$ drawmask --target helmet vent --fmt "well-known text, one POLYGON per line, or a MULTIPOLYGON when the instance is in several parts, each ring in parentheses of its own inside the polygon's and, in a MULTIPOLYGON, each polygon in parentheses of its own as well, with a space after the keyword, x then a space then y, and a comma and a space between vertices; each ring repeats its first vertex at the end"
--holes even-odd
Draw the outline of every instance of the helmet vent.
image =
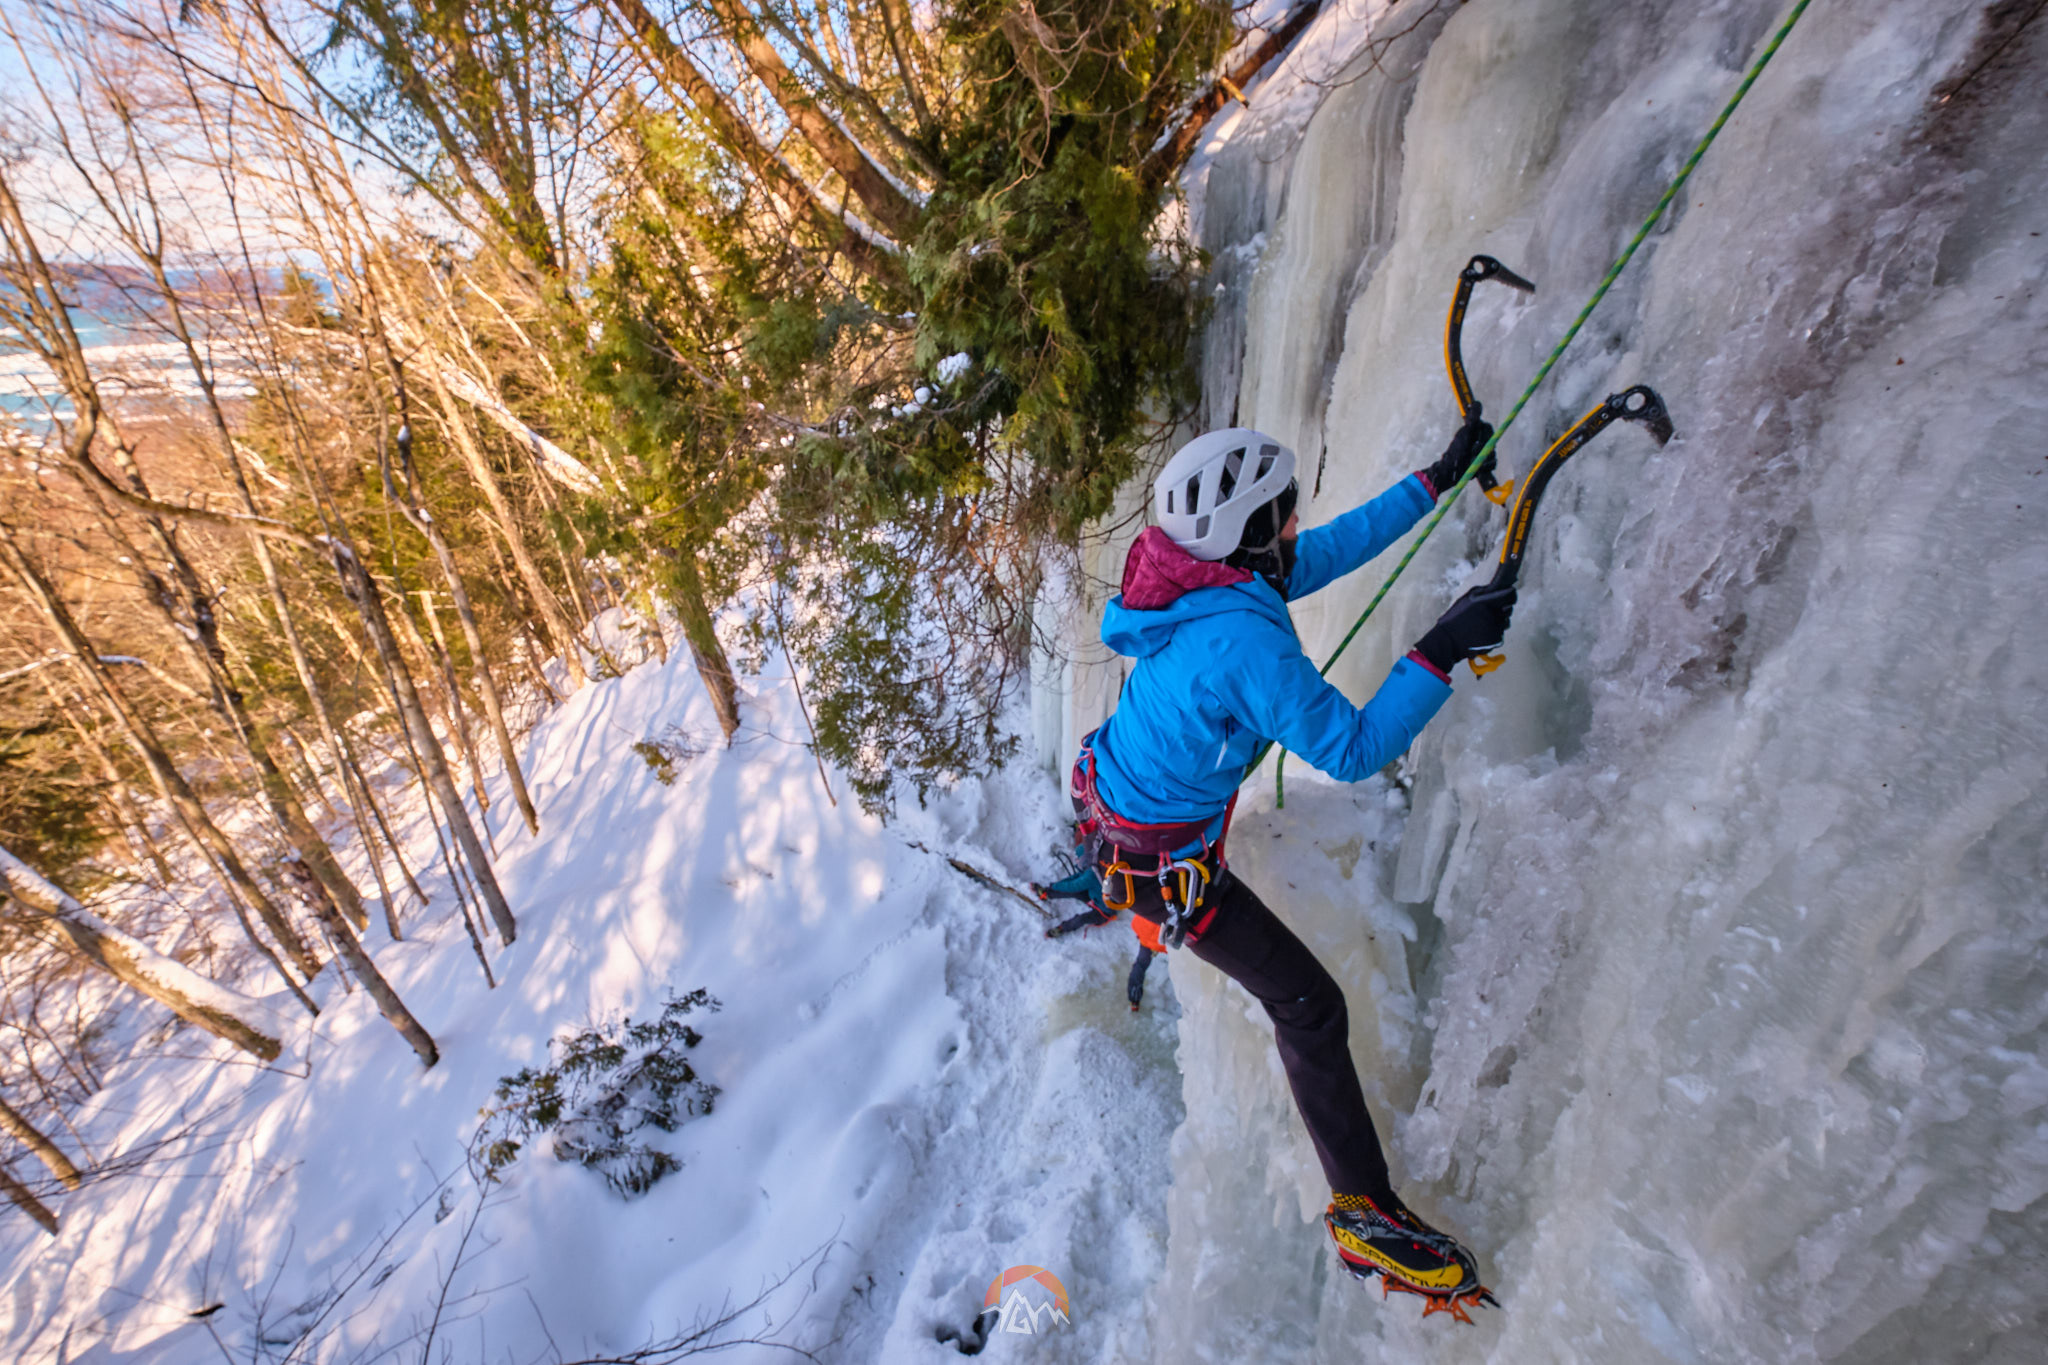
POLYGON ((1184 511, 1188 514, 1195 514, 1199 509, 1200 477, 1199 473, 1188 480, 1185 487, 1185 504, 1184 511))
POLYGON ((1226 501, 1230 498, 1237 484, 1246 450, 1240 449, 1231 452, 1225 457, 1223 470, 1220 477, 1218 494, 1219 500, 1226 501))
POLYGON ((1209 533, 1211 518, 1207 515, 1203 515, 1196 521, 1195 538, 1199 540, 1206 537, 1209 533))
POLYGON ((1255 480, 1262 480, 1271 471, 1279 453, 1278 447, 1270 444, 1263 446, 1255 480))

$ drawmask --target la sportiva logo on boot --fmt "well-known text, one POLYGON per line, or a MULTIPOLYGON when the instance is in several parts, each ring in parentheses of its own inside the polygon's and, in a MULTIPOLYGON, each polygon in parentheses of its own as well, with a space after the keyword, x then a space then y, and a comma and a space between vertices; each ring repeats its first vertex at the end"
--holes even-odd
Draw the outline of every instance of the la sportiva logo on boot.
POLYGON ((992 1312, 996 1315, 987 1334, 1043 1334, 1058 1326, 1070 1325, 1070 1300, 1062 1282, 1048 1270, 1032 1264, 1006 1268, 992 1281, 984 1298, 983 1317, 992 1312))

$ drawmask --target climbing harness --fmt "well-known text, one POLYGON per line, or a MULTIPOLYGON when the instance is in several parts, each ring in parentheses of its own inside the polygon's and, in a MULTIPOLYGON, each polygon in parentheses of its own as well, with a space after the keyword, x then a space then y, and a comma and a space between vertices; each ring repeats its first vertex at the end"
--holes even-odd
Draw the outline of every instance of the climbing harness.
MULTIPOLYGON (((1446 322, 1444 347, 1446 367, 1462 420, 1468 423, 1482 416, 1482 404, 1474 396, 1463 362, 1461 339, 1463 322, 1475 285, 1488 280, 1495 280, 1520 292, 1534 294, 1536 286, 1489 255, 1474 255, 1460 272, 1446 322)), ((1501 483, 1490 468, 1479 470, 1478 480, 1487 497, 1498 505, 1505 505, 1514 487, 1513 480, 1501 483)))
POLYGON ((1127 821, 1104 803, 1096 786, 1092 733, 1083 740, 1072 774, 1070 793, 1083 827, 1099 844, 1091 850, 1087 862, 1100 869, 1100 904, 1109 912, 1134 911, 1139 899, 1139 876, 1156 881, 1163 913, 1156 934, 1161 949, 1181 948, 1190 934, 1199 936, 1215 913, 1208 892, 1227 867, 1221 848, 1235 807, 1235 794, 1222 815, 1222 828, 1213 843, 1207 834, 1216 817, 1194 821, 1151 824, 1127 821), (1131 860, 1150 857, 1153 867, 1144 871, 1131 860))
MULTIPOLYGON (((1182 947, 1191 933, 1198 937, 1215 913, 1207 892, 1223 869, 1220 850, 1205 846, 1200 854, 1179 858, 1166 853, 1156 854, 1157 869, 1145 874, 1118 852, 1101 869, 1103 905, 1113 912, 1134 911, 1139 899, 1139 876, 1145 875, 1157 882, 1162 913, 1146 946, 1163 951, 1182 947), (1121 891, 1112 890, 1121 878, 1121 891), (1212 856, 1217 866, 1209 866, 1212 856)), ((1142 942, 1148 940, 1146 917, 1134 915, 1134 925, 1142 942)))
MULTIPOLYGON (((1458 481, 1440 497, 1433 514, 1320 670, 1325 677, 1455 502, 1456 497, 1495 448, 1672 203, 1714 141, 1809 6, 1812 0, 1797 0, 1794 5, 1627 245, 1605 274, 1594 292, 1537 370, 1501 424, 1458 481)), ((1284 752, 1276 762, 1276 806, 1284 806, 1284 752)), ((1246 770, 1247 778, 1273 746, 1270 742, 1255 753, 1246 770)))
MULTIPOLYGON (((1536 508, 1548 485, 1564 462, 1618 419, 1642 424, 1661 448, 1675 435, 1673 425, 1660 395, 1644 384, 1610 396, 1582 417, 1546 450, 1520 482, 1520 491, 1511 510, 1497 570, 1486 591, 1503 591, 1516 586, 1536 508)), ((1498 668, 1505 659, 1499 653, 1477 656, 1469 661, 1475 674, 1482 676, 1498 668)))

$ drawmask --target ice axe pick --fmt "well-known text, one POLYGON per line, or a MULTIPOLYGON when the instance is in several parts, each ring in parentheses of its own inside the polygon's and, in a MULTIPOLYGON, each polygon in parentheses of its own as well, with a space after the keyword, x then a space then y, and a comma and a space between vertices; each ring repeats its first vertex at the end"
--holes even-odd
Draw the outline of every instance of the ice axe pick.
MULTIPOLYGON (((1517 291, 1533 294, 1536 286, 1489 255, 1474 255, 1460 272, 1447 319, 1445 337, 1445 363, 1462 419, 1469 422, 1481 415, 1482 405, 1474 395, 1465 370, 1461 347, 1462 326, 1474 287, 1481 282, 1495 280, 1517 291)), ((1488 498, 1499 505, 1505 505, 1513 490, 1513 481, 1501 482, 1488 470, 1478 475, 1478 482, 1488 498)))

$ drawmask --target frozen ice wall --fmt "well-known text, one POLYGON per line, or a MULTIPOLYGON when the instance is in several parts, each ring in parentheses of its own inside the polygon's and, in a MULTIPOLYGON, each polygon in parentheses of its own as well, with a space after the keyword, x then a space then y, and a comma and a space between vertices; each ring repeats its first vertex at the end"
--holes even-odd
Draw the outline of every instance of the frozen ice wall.
MULTIPOLYGON (((1157 1360, 1831 1361, 2038 1360, 2048 1323, 2048 630, 2048 245, 2048 20, 2032 2, 1817 0, 1639 258, 1503 443, 1510 474, 1598 398, 1639 381, 1662 391, 1681 435, 1661 452, 1632 427, 1611 430, 1559 476, 1535 534, 1504 670, 1459 690, 1393 780, 1340 788, 1291 763, 1287 809, 1274 811, 1270 762, 1249 787, 1233 841, 1234 864, 1334 967, 1352 1002, 1354 1045, 1409 1201, 1470 1241, 1507 1307, 1461 1329, 1337 1274, 1313 1221, 1327 1198, 1254 1005, 1195 961, 1175 957, 1188 1117, 1175 1142, 1167 1267, 1152 1300, 1157 1360)), ((1435 455, 1456 423, 1439 351, 1443 311, 1458 266, 1484 250, 1539 282, 1535 299, 1481 290, 1465 334, 1475 387, 1498 418, 1567 324, 1783 14, 1781 0, 1704 3, 1483 0, 1458 8, 1332 6, 1211 144, 1192 176, 1192 212, 1217 269, 1205 416, 1278 432, 1302 451, 1305 521, 1327 520, 1435 455)), ((1502 514, 1469 493, 1332 675, 1359 700, 1496 547, 1502 514)), ((1363 606, 1393 556, 1295 609, 1305 646, 1320 661, 1363 606)), ((1081 677, 1072 694, 1099 713, 1116 683, 1081 677)))

